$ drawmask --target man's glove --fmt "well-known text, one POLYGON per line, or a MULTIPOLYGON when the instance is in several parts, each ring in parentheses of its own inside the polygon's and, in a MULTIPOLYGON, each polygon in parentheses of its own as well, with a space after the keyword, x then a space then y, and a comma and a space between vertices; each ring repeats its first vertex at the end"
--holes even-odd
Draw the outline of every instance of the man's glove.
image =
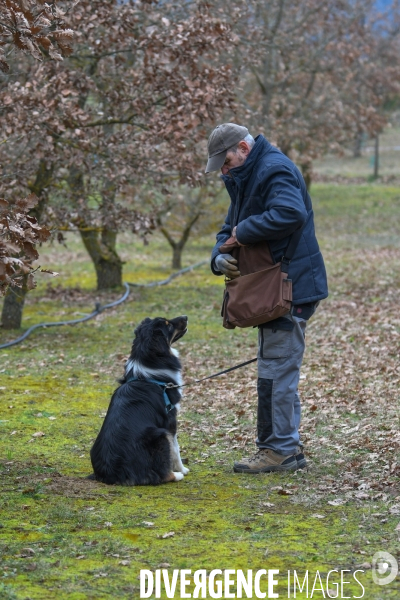
POLYGON ((218 254, 215 259, 215 265, 216 269, 224 274, 227 278, 233 279, 239 277, 240 273, 237 266, 237 260, 233 258, 230 254, 218 254))

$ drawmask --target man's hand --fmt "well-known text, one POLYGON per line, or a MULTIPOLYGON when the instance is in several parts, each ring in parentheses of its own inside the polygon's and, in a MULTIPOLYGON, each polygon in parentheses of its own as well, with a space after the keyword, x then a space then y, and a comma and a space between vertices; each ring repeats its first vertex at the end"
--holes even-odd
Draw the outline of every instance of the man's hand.
POLYGON ((238 245, 240 246, 244 246, 244 244, 241 244, 237 239, 236 233, 237 229, 237 226, 235 226, 232 231, 232 237, 234 237, 235 238, 238 245))
POLYGON ((233 258, 230 254, 218 254, 215 259, 215 265, 218 270, 224 274, 227 278, 233 279, 239 277, 240 273, 237 266, 237 260, 233 258))

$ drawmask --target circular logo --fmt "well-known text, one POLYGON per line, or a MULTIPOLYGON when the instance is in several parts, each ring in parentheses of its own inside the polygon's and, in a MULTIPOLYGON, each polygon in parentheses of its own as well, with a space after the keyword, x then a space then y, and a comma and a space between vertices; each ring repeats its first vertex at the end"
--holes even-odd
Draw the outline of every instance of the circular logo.
POLYGON ((374 583, 381 586, 386 585, 392 582, 396 577, 398 573, 398 565, 397 561, 394 556, 387 552, 380 551, 375 553, 372 559, 372 575, 374 583))

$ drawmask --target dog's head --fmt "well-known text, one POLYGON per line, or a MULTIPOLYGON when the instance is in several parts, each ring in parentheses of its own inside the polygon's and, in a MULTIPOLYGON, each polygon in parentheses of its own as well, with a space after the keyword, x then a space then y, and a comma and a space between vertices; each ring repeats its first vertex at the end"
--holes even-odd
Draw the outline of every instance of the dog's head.
POLYGON ((150 353, 160 356, 170 352, 172 344, 183 336, 187 331, 187 326, 188 320, 187 316, 181 316, 170 320, 165 318, 159 317, 153 319, 147 318, 143 320, 135 330, 135 337, 132 349, 134 354, 136 351, 150 353))

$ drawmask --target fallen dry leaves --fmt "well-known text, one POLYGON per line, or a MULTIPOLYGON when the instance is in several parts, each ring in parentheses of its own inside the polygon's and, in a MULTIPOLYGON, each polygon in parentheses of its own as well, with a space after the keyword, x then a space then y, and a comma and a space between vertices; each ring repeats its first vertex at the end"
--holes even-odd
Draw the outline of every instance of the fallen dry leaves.
MULTIPOLYGON (((325 498, 332 506, 339 506, 352 499, 359 501, 378 499, 391 504, 390 513, 400 515, 400 490, 398 477, 400 473, 399 383, 400 317, 398 306, 398 288, 400 277, 400 250, 396 248, 351 250, 351 256, 345 256, 332 266, 334 285, 329 298, 322 303, 307 329, 307 346, 299 388, 303 407, 301 431, 307 458, 312 469, 319 471, 312 489, 307 495, 307 502, 316 502, 325 498)), ((225 455, 232 461, 234 450, 249 454, 254 450, 256 415, 256 367, 251 365, 213 380, 186 389, 179 426, 190 434, 191 441, 202 443, 204 460, 212 454, 225 455), (186 411, 197 418, 186 418, 186 411)), ((215 348, 207 345, 185 352, 185 381, 207 375, 253 357, 256 353, 255 340, 249 333, 248 341, 229 348, 230 356, 211 362, 210 353, 215 354, 215 348)), ((294 493, 283 489, 279 493, 294 493)), ((221 331, 221 339, 228 333, 221 331)))

